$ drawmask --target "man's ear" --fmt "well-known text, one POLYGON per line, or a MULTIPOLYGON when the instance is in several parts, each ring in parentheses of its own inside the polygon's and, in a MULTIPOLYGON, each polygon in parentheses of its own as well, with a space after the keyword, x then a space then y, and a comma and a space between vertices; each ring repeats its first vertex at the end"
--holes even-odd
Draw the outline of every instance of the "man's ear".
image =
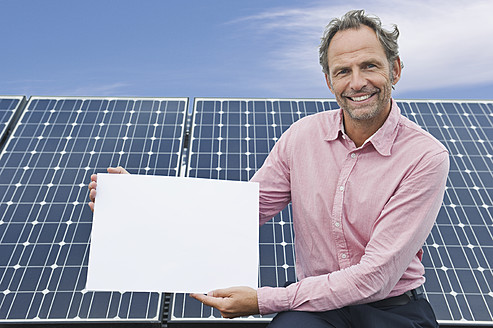
POLYGON ((325 74, 325 79, 328 87, 332 94, 334 94, 334 91, 333 91, 329 76, 327 75, 329 74, 325 74))
POLYGON ((402 69, 400 57, 397 57, 394 62, 393 65, 392 71, 393 77, 393 84, 395 85, 400 80, 402 69))

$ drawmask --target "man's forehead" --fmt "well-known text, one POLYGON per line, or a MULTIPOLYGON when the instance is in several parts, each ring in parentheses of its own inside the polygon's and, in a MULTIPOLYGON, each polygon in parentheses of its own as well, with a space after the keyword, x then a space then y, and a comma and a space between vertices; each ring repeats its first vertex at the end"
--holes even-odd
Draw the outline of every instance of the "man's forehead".
POLYGON ((339 46, 354 46, 352 43, 356 41, 367 43, 371 43, 375 42, 379 43, 377 35, 375 31, 371 28, 365 25, 360 25, 359 27, 342 30, 336 32, 329 45, 328 51, 334 48, 334 45, 339 46))
POLYGON ((375 31, 366 25, 363 25, 358 28, 353 28, 339 31, 335 34, 328 47, 328 57, 329 61, 335 57, 346 55, 350 56, 359 53, 366 53, 376 55, 385 55, 385 51, 378 38, 375 31))

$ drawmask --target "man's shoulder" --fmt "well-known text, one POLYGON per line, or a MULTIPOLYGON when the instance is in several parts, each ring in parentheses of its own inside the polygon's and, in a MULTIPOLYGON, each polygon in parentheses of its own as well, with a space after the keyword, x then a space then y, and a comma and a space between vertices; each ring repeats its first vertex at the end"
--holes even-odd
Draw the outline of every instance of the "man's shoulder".
POLYGON ((401 115, 399 123, 401 127, 401 131, 400 135, 403 140, 409 143, 414 147, 418 147, 422 150, 439 153, 440 152, 447 152, 446 148, 437 138, 414 122, 402 115, 401 115))
POLYGON ((326 129, 330 127, 335 126, 340 122, 340 110, 326 110, 318 113, 310 114, 301 118, 293 123, 291 127, 298 128, 310 128, 323 125, 326 129))
POLYGON ((296 142, 305 142, 308 140, 312 141, 317 140, 324 140, 331 131, 340 127, 340 112, 336 110, 329 110, 312 114, 311 114, 301 118, 293 123, 285 133, 287 138, 296 142))

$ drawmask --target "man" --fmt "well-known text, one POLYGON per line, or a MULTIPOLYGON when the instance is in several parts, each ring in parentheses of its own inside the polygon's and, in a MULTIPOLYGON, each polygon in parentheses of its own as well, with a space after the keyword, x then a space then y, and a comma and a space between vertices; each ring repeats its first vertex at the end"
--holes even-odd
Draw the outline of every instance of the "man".
MULTIPOLYGON (((320 59, 329 89, 334 94, 341 109, 308 116, 293 124, 278 141, 261 168, 251 180, 260 183, 260 224, 265 223, 292 201, 298 281, 285 288, 262 287, 257 290, 245 287, 236 287, 212 291, 208 295, 194 294, 190 295, 207 305, 217 308, 225 318, 245 315, 278 313, 271 323, 272 327, 438 327, 433 311, 423 296, 421 286, 424 281, 421 248, 433 225, 442 201, 449 164, 447 151, 437 140, 404 117, 391 97, 391 87, 399 81, 402 67, 398 53, 397 38, 399 34, 396 26, 392 32, 383 30, 379 18, 367 16, 362 10, 349 12, 340 19, 333 19, 325 31, 320 48, 320 59)), ((95 190, 91 190, 91 200, 94 201, 95 190)), ((111 169, 124 174, 123 168, 111 169)), ((90 189, 96 188, 93 181, 90 189)))

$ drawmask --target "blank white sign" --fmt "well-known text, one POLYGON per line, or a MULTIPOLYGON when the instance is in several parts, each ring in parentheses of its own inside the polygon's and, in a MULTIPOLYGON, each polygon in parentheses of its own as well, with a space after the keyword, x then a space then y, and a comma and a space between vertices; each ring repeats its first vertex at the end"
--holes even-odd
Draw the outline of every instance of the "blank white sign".
POLYGON ((92 229, 86 290, 109 291, 190 292, 203 293, 219 288, 238 286, 258 287, 258 211, 259 191, 257 183, 189 178, 116 174, 98 174, 98 182, 92 229))

